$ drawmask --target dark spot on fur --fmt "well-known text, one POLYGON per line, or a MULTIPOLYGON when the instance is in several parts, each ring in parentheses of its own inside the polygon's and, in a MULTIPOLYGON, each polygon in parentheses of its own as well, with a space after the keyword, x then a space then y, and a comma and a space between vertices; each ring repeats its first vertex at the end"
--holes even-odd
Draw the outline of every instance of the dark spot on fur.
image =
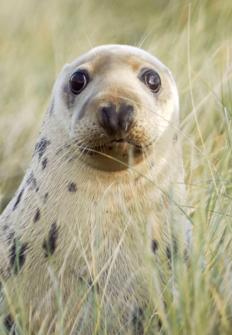
POLYGON ((26 181, 26 183, 29 187, 30 186, 31 189, 35 189, 37 186, 37 181, 35 177, 34 178, 34 174, 32 171, 26 181))
POLYGON ((12 335, 16 335, 15 326, 15 324, 13 318, 9 313, 4 319, 3 323, 6 331, 7 331, 8 334, 12 335))
POLYGON ((144 322, 144 313, 142 309, 142 308, 139 307, 134 310, 132 318, 133 330, 133 335, 143 335, 144 333, 143 320, 144 322))
POLYGON ((89 277, 88 282, 89 287, 92 287, 93 286, 93 282, 91 278, 90 279, 89 277))
POLYGON ((40 220, 40 215, 41 217, 40 211, 39 207, 38 209, 37 207, 33 220, 34 224, 35 223, 40 220))
POLYGON ((42 169, 45 169, 47 165, 48 159, 46 158, 45 157, 42 161, 42 169))
POLYGON ((184 258, 183 258, 185 263, 189 266, 190 266, 190 252, 186 247, 184 250, 184 258))
POLYGON ((18 195, 14 204, 13 209, 14 211, 16 209, 21 200, 24 190, 23 188, 18 195))
POLYGON ((9 228, 9 227, 6 223, 3 227, 3 231, 7 231, 9 228))
POLYGON ((152 241, 151 247, 154 254, 155 254, 158 248, 158 241, 154 239, 152 241))
POLYGON ((172 244, 174 254, 176 255, 178 251, 178 245, 176 239, 173 240, 173 246, 172 244))
POLYGON ((172 260, 172 254, 173 252, 174 256, 176 255, 178 250, 177 241, 175 240, 173 240, 172 244, 172 248, 168 247, 166 249, 166 255, 170 263, 172 260))
POLYGON ((41 158, 44 154, 45 153, 48 146, 51 142, 45 138, 43 138, 36 144, 35 149, 35 153, 38 153, 39 161, 41 158))
POLYGON ((15 236, 15 233, 14 232, 10 232, 7 236, 7 242, 11 244, 11 243, 15 236))
POLYGON ((88 286, 94 291, 98 293, 100 292, 100 288, 98 283, 94 283, 92 279, 90 277, 88 280, 88 286))
POLYGON ((44 250, 45 257, 47 257, 53 254, 56 248, 56 244, 58 236, 58 231, 57 224, 54 222, 51 226, 50 231, 49 229, 48 239, 44 240, 42 247, 44 250))
POLYGON ((166 250, 166 255, 169 261, 171 261, 171 252, 169 247, 167 247, 166 250))
POLYGON ((28 248, 28 244, 26 243, 22 243, 18 240, 16 239, 15 238, 12 246, 10 250, 10 264, 14 274, 17 274, 25 263, 26 255, 26 251, 28 248))
POLYGON ((162 326, 162 322, 160 318, 158 316, 157 326, 158 324, 158 329, 161 330, 162 326))
POLYGON ((49 193, 47 193, 49 192, 45 193, 44 198, 44 203, 46 203, 47 202, 49 193))
POLYGON ((50 114, 48 115, 52 115, 53 114, 54 106, 54 100, 53 98, 49 107, 48 113, 50 114))
POLYGON ((69 192, 73 192, 72 193, 77 191, 77 187, 75 183, 74 182, 70 182, 68 185, 68 188, 69 192))
POLYGON ((37 193, 39 191, 39 187, 38 186, 35 190, 37 193))

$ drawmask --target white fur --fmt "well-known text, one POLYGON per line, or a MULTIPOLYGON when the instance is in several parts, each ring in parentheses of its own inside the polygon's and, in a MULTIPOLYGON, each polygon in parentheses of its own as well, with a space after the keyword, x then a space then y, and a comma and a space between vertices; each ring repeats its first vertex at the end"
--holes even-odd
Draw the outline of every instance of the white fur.
MULTIPOLYGON (((47 319, 45 329, 57 313, 55 294, 58 286, 61 290, 64 304, 68 311, 64 326, 70 333, 76 319, 78 325, 88 315, 83 325, 86 334, 92 334, 91 314, 93 294, 88 285, 88 281, 99 285, 99 302, 103 310, 102 314, 109 324, 118 314, 119 324, 115 322, 115 329, 111 327, 111 334, 116 334, 123 315, 128 317, 135 306, 143 306, 146 302, 148 284, 153 274, 152 268, 166 261, 166 249, 170 244, 172 234, 178 241, 182 241, 191 229, 179 207, 184 199, 184 176, 181 147, 179 141, 173 142, 173 135, 178 132, 178 123, 179 113, 177 89, 170 71, 158 60, 143 50, 129 46, 108 45, 96 48, 64 67, 55 84, 53 91, 53 112, 46 114, 40 137, 50 141, 41 160, 36 153, 16 196, 24 188, 22 199, 14 211, 15 199, 14 197, 0 218, 0 227, 8 225, 8 232, 14 232, 24 242, 28 244, 25 263, 19 273, 15 277, 11 275, 5 283, 10 300, 15 300, 15 280, 20 289, 19 296, 23 298, 23 305, 34 313, 32 325, 36 332, 47 319), (83 159, 74 144, 64 148, 76 138, 87 142, 91 133, 94 140, 104 135, 101 128, 91 129, 92 122, 97 120, 93 109, 112 92, 115 87, 137 104, 137 125, 130 135, 147 143, 152 139, 156 138, 151 151, 146 159, 129 169, 109 173, 95 169, 83 159), (160 74, 165 87, 159 97, 155 98, 130 70, 128 66, 109 68, 103 75, 97 74, 88 88, 75 101, 69 110, 63 96, 63 86, 73 72, 85 63, 90 66, 94 59, 109 54, 124 56, 133 55, 146 64, 151 64, 160 74), (57 222, 58 230, 57 247, 50 259, 44 257, 43 243, 48 237, 52 222, 57 222), (34 174, 39 190, 25 184, 31 172, 34 174), (91 102, 83 118, 79 120, 81 108, 89 98, 91 102), (156 255, 152 255, 151 246, 153 238, 159 242, 159 248, 156 255), (69 182, 75 182, 78 192, 68 192, 69 182), (39 222, 34 223, 33 218, 38 207, 41 215, 39 222), (48 160, 48 164, 44 171, 41 167, 41 161, 45 156, 48 160), (45 195, 48 191, 48 198, 45 203, 45 195), (91 128, 86 132, 87 127, 91 128)), ((1 230, 1 269, 6 278, 9 264, 9 245, 6 241, 6 230, 1 230)))

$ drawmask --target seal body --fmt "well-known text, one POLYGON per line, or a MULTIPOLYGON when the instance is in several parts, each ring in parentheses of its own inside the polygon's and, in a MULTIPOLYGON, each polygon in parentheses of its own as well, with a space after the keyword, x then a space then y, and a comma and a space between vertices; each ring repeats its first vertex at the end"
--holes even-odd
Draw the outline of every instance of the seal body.
POLYGON ((10 306, 12 320, 21 308, 26 314, 27 326, 35 333, 57 334, 63 331, 68 334, 92 334, 97 333, 126 334, 133 331, 130 325, 134 311, 142 309, 149 299, 147 289, 153 275, 153 267, 168 261, 177 241, 186 246, 191 234, 191 228, 180 207, 185 196, 182 154, 178 136, 179 110, 177 89, 170 71, 158 60, 143 50, 128 46, 108 45, 95 48, 72 63, 64 66, 54 86, 50 106, 46 114, 35 148, 31 164, 15 196, 0 217, 0 241, 1 273, 5 305, 10 306))

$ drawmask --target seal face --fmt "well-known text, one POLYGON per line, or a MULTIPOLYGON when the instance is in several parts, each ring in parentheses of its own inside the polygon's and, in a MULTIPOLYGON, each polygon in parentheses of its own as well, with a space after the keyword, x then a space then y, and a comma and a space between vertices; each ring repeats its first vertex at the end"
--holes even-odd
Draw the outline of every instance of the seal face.
MULTIPOLYGON (((156 265, 158 270, 167 263, 166 275, 192 230, 178 207, 182 203, 185 193, 183 164, 181 146, 177 135, 179 114, 177 89, 170 71, 157 59, 145 51, 131 46, 108 45, 93 49, 62 69, 54 86, 50 106, 44 120, 35 148, 31 164, 15 196, 0 217, 0 274, 9 305, 16 305, 15 310, 23 305, 23 315, 28 315, 28 323, 34 334, 40 333, 59 334, 59 329, 68 334, 128 334, 130 323, 135 334, 143 332, 144 307, 154 294, 147 290, 153 280, 151 271, 156 265), (57 321, 62 312, 62 329, 57 321)), ((4 327, 11 332, 18 328, 10 309, 6 311, 4 327)))
POLYGON ((139 49, 126 46, 111 46, 96 48, 64 68, 57 85, 56 89, 59 93, 55 101, 55 113, 69 125, 68 131, 70 136, 74 139, 84 161, 91 166, 98 169, 109 171, 123 170, 142 162, 146 156, 151 154, 152 148, 170 125, 176 122, 178 115, 178 97, 175 84, 169 70, 156 59, 149 54, 139 49))

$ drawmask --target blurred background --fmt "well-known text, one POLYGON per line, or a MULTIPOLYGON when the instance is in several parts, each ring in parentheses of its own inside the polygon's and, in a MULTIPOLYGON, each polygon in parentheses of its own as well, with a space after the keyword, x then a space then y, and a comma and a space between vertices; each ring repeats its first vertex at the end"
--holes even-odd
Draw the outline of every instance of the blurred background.
POLYGON ((54 81, 63 64, 71 61, 94 46, 111 43, 130 44, 143 48, 156 56, 170 68, 177 82, 180 96, 181 124, 188 195, 188 199, 183 208, 190 213, 194 229, 194 243, 192 265, 187 273, 180 272, 178 281, 179 297, 178 304, 174 303, 171 296, 165 324, 171 335, 190 334, 204 335, 231 334, 232 324, 232 286, 231 281, 232 259, 232 132, 232 0, 205 0, 201 1, 165 0, 104 0, 100 1, 82 0, 0 0, 0 213, 13 195, 30 161, 36 139, 42 120, 43 115, 47 108, 54 81))

